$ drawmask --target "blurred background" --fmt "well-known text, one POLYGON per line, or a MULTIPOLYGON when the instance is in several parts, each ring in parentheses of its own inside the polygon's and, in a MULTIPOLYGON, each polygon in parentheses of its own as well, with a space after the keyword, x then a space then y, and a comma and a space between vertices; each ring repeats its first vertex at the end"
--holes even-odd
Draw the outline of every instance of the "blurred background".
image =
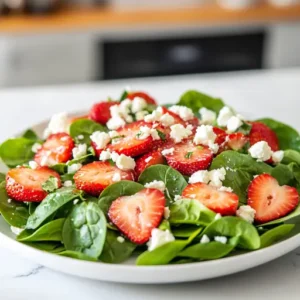
POLYGON ((0 0, 0 87, 58 84, 114 79, 167 75, 201 73, 273 68, 300 67, 300 0, 132 0, 0 0))

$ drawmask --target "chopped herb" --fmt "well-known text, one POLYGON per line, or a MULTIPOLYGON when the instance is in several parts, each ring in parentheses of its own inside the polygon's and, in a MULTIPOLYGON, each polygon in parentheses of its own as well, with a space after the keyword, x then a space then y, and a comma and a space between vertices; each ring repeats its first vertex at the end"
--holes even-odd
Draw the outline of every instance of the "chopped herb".
POLYGON ((157 129, 158 136, 159 134, 160 139, 164 140, 162 141, 166 140, 166 136, 162 131, 158 130, 157 129))
POLYGON ((190 159, 192 157, 193 153, 194 152, 187 152, 187 155, 186 153, 185 158, 190 159))
POLYGON ((111 138, 112 140, 117 139, 123 138, 126 136, 124 135, 119 135, 111 138))
POLYGON ((142 132, 138 132, 136 135, 136 138, 139 138, 142 134, 142 132))
POLYGON ((111 166, 115 166, 115 162, 111 159, 108 160, 108 161, 111 166))
POLYGON ((42 186, 43 190, 50 193, 56 190, 57 188, 58 190, 58 179, 56 177, 52 176, 50 176, 48 180, 43 183, 42 186))
POLYGON ((121 102, 126 99, 127 99, 128 95, 129 94, 127 90, 125 90, 122 94, 120 98, 120 102, 121 102))

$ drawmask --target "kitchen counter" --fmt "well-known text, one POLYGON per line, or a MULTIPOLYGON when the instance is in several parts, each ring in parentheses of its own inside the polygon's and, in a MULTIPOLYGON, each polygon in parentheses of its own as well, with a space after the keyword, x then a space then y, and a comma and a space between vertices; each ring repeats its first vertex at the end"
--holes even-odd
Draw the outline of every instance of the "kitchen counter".
MULTIPOLYGON (((176 101, 181 93, 188 89, 197 89, 215 96, 220 96, 230 105, 245 115, 253 118, 267 116, 271 116, 300 129, 299 121, 300 97, 300 69, 244 72, 210 75, 200 75, 116 81, 78 85, 31 88, 8 89, 0 91, 1 107, 0 111, 1 141, 26 128, 30 125, 50 117, 54 112, 84 110, 93 102, 104 99, 109 95, 117 97, 121 92, 122 88, 129 85, 135 89, 144 89, 157 97, 161 103, 176 101)), ((68 299, 77 300, 112 299, 123 299, 127 300, 142 299, 146 300, 155 299, 173 300, 180 299, 234 299, 238 297, 245 299, 281 299, 285 298, 290 300, 299 299, 300 289, 299 281, 300 275, 300 248, 289 254, 275 261, 242 273, 208 281, 182 284, 154 286, 117 284, 92 281, 57 273, 22 258, 22 254, 16 255, 7 250, 4 245, 0 245, 0 300, 17 300, 21 299, 40 300, 68 299)))

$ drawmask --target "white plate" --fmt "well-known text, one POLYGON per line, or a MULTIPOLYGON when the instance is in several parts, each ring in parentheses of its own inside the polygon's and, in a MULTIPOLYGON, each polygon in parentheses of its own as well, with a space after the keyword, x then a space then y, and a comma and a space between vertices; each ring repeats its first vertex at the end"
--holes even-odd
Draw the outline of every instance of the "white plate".
MULTIPOLYGON (((0 245, 3 245, 15 253, 54 270, 69 274, 87 278, 105 281, 128 283, 137 283, 144 284, 184 282, 201 280, 213 278, 231 274, 249 269, 268 262, 277 258, 295 249, 300 246, 300 234, 267 248, 260 250, 212 261, 178 265, 156 266, 135 266, 133 260, 123 264, 110 264, 82 261, 56 255, 38 250, 25 245, 16 241, 9 227, 0 216, 0 245)), ((46 126, 44 122, 32 128, 40 134, 46 126)), ((0 172, 7 171, 4 166, 0 164, 0 172)))

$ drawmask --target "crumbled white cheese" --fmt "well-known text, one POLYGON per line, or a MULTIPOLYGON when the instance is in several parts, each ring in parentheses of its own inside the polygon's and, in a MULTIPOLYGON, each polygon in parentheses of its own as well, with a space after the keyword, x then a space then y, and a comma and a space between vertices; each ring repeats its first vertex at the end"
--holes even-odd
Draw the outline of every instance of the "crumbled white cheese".
MULTIPOLYGON (((130 157, 123 154, 122 154, 118 156, 115 162, 117 167, 122 170, 131 170, 135 168, 136 164, 134 159, 130 157)), ((113 155, 112 158, 113 160, 113 155)))
POLYGON ((80 144, 75 147, 74 147, 72 151, 74 159, 78 159, 86 155, 87 153, 87 145, 85 144, 80 144))
POLYGON ((108 133, 104 132, 96 131, 90 137, 90 138, 95 144, 97 149, 104 149, 111 140, 110 135, 108 133))
POLYGON ((214 219, 215 221, 221 219, 222 217, 223 216, 219 213, 217 213, 214 219))
POLYGON ((200 117, 201 115, 201 120, 203 124, 210 125, 214 123, 215 121, 217 116, 215 112, 204 107, 202 107, 199 111, 200 117))
POLYGON ((112 152, 110 155, 110 160, 111 158, 113 162, 116 162, 119 157, 119 154, 115 152, 112 152))
POLYGON ((84 139, 84 135, 78 135, 77 138, 79 140, 83 140, 84 139))
POLYGON ((194 114, 192 110, 189 108, 185 106, 174 105, 169 108, 169 110, 175 113, 180 116, 180 118, 184 120, 184 121, 188 121, 194 118, 194 114))
POLYGON ((173 125, 175 122, 174 118, 169 114, 167 113, 163 115, 162 115, 160 119, 160 121, 162 125, 167 127, 173 125))
POLYGON ((150 251, 150 252, 163 245, 167 243, 175 241, 175 238, 169 230, 164 231, 156 228, 154 228, 151 233, 151 237, 148 243, 147 242, 148 247, 148 251, 150 251))
POLYGON ((12 232, 16 235, 17 235, 21 234, 24 230, 24 229, 12 226, 10 227, 12 232))
POLYGON ((40 150, 42 147, 42 145, 38 143, 34 143, 32 147, 32 152, 37 153, 39 149, 40 150))
POLYGON ((160 138, 156 129, 150 128, 147 126, 142 126, 141 125, 140 130, 136 137, 137 139, 142 140, 146 139, 150 136, 151 136, 153 140, 160 140, 160 138))
POLYGON ((170 211, 169 207, 165 207, 164 210, 164 217, 166 220, 170 218, 170 211))
POLYGON ((77 172, 82 166, 82 164, 73 164, 70 166, 68 166, 68 174, 73 174, 77 172))
POLYGON ((39 165, 34 161, 29 161, 29 167, 32 169, 37 169, 39 165))
POLYGON ((113 117, 115 118, 110 118, 106 124, 106 125, 110 130, 114 130, 118 129, 126 124, 126 122, 120 117, 113 117))
POLYGON ((147 188, 157 189, 160 190, 162 192, 164 192, 166 188, 165 183, 163 181, 159 181, 155 180, 153 181, 145 184, 146 189, 147 188))
POLYGON ((220 111, 218 116, 217 121, 218 126, 222 127, 226 127, 229 120, 234 114, 232 110, 229 107, 225 106, 220 111))
POLYGON ((117 131, 113 130, 114 131, 109 131, 108 134, 111 139, 115 138, 119 136, 119 133, 117 131))
POLYGON ((171 129, 170 136, 174 141, 175 143, 179 143, 184 139, 190 136, 192 133, 193 126, 191 125, 187 125, 187 127, 185 127, 181 124, 175 124, 170 127, 171 129))
POLYGON ((196 133, 194 138, 194 142, 197 146, 198 145, 200 144, 209 146, 210 145, 212 146, 214 143, 217 136, 214 132, 213 129, 213 127, 209 125, 202 125, 197 128, 196 133))
POLYGON ((156 122, 160 121, 160 117, 161 118, 163 114, 163 110, 160 106, 156 108, 152 113, 145 116, 144 121, 147 122, 156 122))
POLYGON ((59 133, 68 133, 70 124, 68 117, 66 113, 63 112, 58 114, 53 115, 49 123, 47 128, 45 130, 43 135, 45 139, 48 138, 49 135, 59 133))
POLYGON ((272 159, 275 164, 281 163, 280 162, 283 160, 284 156, 284 151, 280 150, 280 151, 273 152, 272 155, 272 159))
POLYGON ((118 235, 117 240, 119 243, 124 243, 125 242, 125 238, 121 236, 119 236, 118 235))
POLYGON ((222 181, 226 180, 225 179, 226 173, 225 167, 224 169, 223 167, 218 169, 212 170, 209 173, 210 182, 209 185, 219 188, 223 187, 222 186, 222 181))
POLYGON ((238 128, 242 126, 243 124, 242 120, 236 116, 233 116, 228 120, 227 125, 227 130, 230 134, 231 133, 235 132, 238 128))
POLYGON ((220 243, 225 244, 227 243, 227 237, 221 236, 215 236, 214 239, 215 241, 220 243))
POLYGON ((256 161, 265 161, 269 160, 272 156, 272 151, 270 147, 267 142, 263 141, 260 141, 255 144, 248 150, 251 156, 252 157, 256 159, 258 160, 256 161))
POLYGON ((150 114, 147 112, 149 111, 140 111, 136 113, 135 116, 136 120, 139 121, 144 119, 146 115, 150 114))
POLYGON ((143 98, 139 97, 135 97, 132 102, 132 104, 131 109, 132 113, 136 113, 143 110, 143 109, 147 107, 147 103, 143 98))
POLYGON ((200 182, 207 184, 208 184, 210 180, 209 171, 205 170, 201 170, 192 174, 190 178, 189 179, 189 183, 192 184, 200 182))
POLYGON ((121 181, 121 177, 120 173, 115 173, 112 178, 113 183, 114 182, 118 182, 121 181))
POLYGON ((200 242, 202 244, 206 244, 210 243, 210 240, 208 236, 204 234, 201 239, 200 242))
POLYGON ((51 157, 50 157, 52 153, 51 151, 46 151, 44 155, 42 157, 40 164, 42 166, 49 166, 49 167, 53 166, 56 162, 51 159, 51 157))
POLYGON ((68 181, 65 181, 63 185, 65 186, 63 187, 71 187, 73 184, 71 180, 66 180, 68 181))
POLYGON ((250 223, 253 223, 254 221, 255 216, 256 212, 253 208, 248 205, 243 205, 245 206, 240 206, 236 213, 237 216, 245 220, 250 223))
POLYGON ((144 160, 146 161, 144 162, 149 163, 152 159, 154 157, 150 156, 144 160))
POLYGON ((215 154, 217 154, 219 150, 219 145, 210 141, 209 140, 208 145, 209 149, 215 154))
POLYGON ((164 154, 164 156, 167 155, 171 154, 172 155, 173 154, 175 149, 174 148, 174 147, 166 149, 165 149, 161 152, 163 156, 164 154))
POLYGON ((219 188, 219 191, 230 192, 232 193, 233 191, 233 189, 229 187, 227 187, 223 186, 219 188))

